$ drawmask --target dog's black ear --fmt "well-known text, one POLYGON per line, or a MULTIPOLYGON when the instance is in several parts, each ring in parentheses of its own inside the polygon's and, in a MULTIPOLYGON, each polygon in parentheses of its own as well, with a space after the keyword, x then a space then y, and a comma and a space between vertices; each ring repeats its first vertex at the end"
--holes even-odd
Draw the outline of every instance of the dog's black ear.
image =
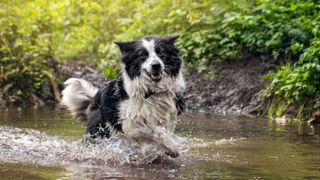
POLYGON ((179 35, 170 35, 166 36, 163 38, 165 42, 169 43, 170 44, 174 44, 176 40, 181 36, 179 35))
POLYGON ((126 42, 113 42, 117 45, 118 45, 122 54, 125 54, 129 52, 134 50, 134 47, 135 41, 130 41, 126 42))

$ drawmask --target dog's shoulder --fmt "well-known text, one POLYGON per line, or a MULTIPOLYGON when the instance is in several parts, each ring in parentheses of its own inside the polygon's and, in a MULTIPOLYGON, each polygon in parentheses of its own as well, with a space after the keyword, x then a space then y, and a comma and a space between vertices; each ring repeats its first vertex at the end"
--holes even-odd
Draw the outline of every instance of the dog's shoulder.
POLYGON ((121 76, 116 79, 111 81, 108 81, 105 85, 100 88, 98 92, 94 98, 92 102, 92 106, 90 106, 94 109, 101 107, 108 107, 114 104, 114 105, 120 103, 118 102, 128 98, 128 94, 126 92, 124 88, 123 82, 123 78, 121 76))

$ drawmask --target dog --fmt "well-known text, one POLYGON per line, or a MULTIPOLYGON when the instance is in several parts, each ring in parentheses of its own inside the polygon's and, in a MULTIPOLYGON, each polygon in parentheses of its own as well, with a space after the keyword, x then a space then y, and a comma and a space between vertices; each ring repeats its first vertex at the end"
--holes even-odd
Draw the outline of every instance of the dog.
POLYGON ((124 42, 114 42, 120 49, 121 54, 122 70, 117 79, 111 81, 100 88, 96 87, 86 80, 77 78, 70 78, 65 83, 65 88, 62 92, 62 104, 67 106, 68 109, 74 117, 86 122, 86 131, 92 138, 103 137, 108 138, 116 133, 121 133, 132 142, 137 143, 144 154, 147 154, 150 144, 155 144, 159 147, 164 149, 167 155, 174 157, 179 156, 179 149, 173 133, 177 122, 178 116, 185 111, 185 102, 183 96, 186 86, 184 78, 184 63, 175 44, 178 35, 170 35, 168 36, 148 36, 140 38, 134 41, 124 42))

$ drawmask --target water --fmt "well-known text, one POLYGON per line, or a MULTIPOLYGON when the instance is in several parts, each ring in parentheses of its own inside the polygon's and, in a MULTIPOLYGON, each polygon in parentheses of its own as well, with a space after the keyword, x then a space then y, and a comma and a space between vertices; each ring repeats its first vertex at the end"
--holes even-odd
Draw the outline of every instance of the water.
POLYGON ((84 136, 84 125, 72 119, 68 112, 57 108, 44 108, 42 109, 18 109, 0 110, 0 179, 102 179, 106 178, 149 179, 271 179, 307 179, 320 178, 320 138, 316 127, 311 127, 305 123, 280 119, 273 121, 262 118, 227 116, 221 116, 205 113, 196 113, 184 115, 177 128, 178 140, 181 144, 181 155, 174 159, 166 157, 160 150, 147 157, 140 155, 138 150, 131 146, 121 137, 116 137, 108 141, 102 140, 95 144, 87 143, 84 136))

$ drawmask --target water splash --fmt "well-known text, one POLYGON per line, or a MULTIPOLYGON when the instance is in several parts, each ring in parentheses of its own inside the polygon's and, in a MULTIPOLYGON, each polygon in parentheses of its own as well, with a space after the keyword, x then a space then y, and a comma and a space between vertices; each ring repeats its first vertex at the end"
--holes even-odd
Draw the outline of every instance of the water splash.
POLYGON ((236 141, 237 142, 241 140, 245 140, 247 138, 237 138, 231 137, 227 139, 226 138, 220 139, 219 140, 207 141, 202 139, 196 138, 191 138, 187 140, 189 141, 185 141, 185 145, 189 148, 195 148, 216 146, 223 145, 236 145, 236 141))
MULTIPOLYGON (((73 141, 54 136, 47 135, 46 133, 30 129, 23 129, 5 126, 0 126, 0 161, 8 163, 22 162, 43 165, 55 165, 60 166, 74 164, 74 163, 86 165, 109 165, 115 164, 119 165, 128 164, 147 164, 152 162, 158 158, 168 158, 162 150, 156 150, 146 156, 142 155, 141 151, 137 146, 133 146, 130 142, 120 135, 107 139, 102 139, 98 140, 93 143, 86 141, 86 137, 80 140, 73 141)), ((182 142, 182 139, 177 138, 182 142)))
MULTIPOLYGON (((165 154, 164 150, 156 149, 153 152, 146 156, 143 155, 138 147, 131 144, 130 142, 120 135, 107 139, 101 139, 94 142, 96 143, 88 142, 85 138, 74 141, 55 136, 50 136, 45 133, 31 129, 23 129, 6 126, 0 126, 0 162, 9 163, 29 163, 46 166, 70 166, 74 165, 81 166, 109 166, 130 164, 139 165, 152 163, 154 161, 158 159, 165 160, 173 160, 165 154)), ((212 147, 227 144, 235 144, 236 141, 243 139, 243 138, 235 139, 237 138, 224 139, 213 141, 206 141, 202 139, 194 138, 188 138, 176 136, 176 140, 181 144, 180 152, 181 156, 173 161, 185 163, 195 158, 199 158, 199 154, 194 154, 190 153, 190 149, 195 148, 212 147)), ((215 159, 220 159, 216 157, 215 159)))

